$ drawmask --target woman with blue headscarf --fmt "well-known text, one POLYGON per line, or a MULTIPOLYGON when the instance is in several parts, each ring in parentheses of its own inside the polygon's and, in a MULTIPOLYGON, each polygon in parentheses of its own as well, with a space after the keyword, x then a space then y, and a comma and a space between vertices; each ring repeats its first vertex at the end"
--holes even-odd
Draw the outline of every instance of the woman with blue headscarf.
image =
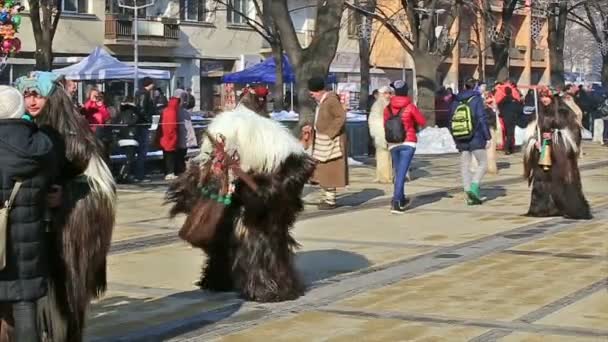
POLYGON ((15 86, 24 95, 26 113, 24 119, 33 121, 50 136, 56 146, 62 146, 63 158, 61 177, 56 182, 54 195, 49 197, 49 207, 56 207, 49 216, 50 226, 49 275, 48 294, 38 302, 39 329, 48 341, 82 341, 85 313, 91 300, 104 292, 106 288, 106 258, 109 250, 115 218, 115 184, 111 174, 101 155, 102 147, 89 128, 85 119, 75 109, 60 77, 50 72, 34 72, 17 80, 15 86))

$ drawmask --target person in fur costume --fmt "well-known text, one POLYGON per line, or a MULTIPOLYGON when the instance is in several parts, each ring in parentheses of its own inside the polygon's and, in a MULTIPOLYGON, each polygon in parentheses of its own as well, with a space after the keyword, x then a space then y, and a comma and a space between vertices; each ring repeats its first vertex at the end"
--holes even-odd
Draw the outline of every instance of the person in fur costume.
POLYGON ((527 215, 537 217, 562 216, 572 219, 592 219, 589 205, 584 196, 577 161, 577 157, 581 141, 580 126, 577 122, 575 113, 563 102, 561 98, 547 87, 541 87, 539 91, 540 100, 537 120, 531 123, 527 129, 528 137, 525 150, 524 161, 524 175, 532 186, 531 201, 527 215))
POLYGON ((64 152, 64 159, 55 199, 59 207, 48 214, 50 247, 48 253, 49 272, 48 293, 37 302, 38 327, 44 341, 62 342, 82 341, 85 322, 85 314, 91 300, 100 296, 106 289, 106 258, 109 251, 115 219, 116 190, 113 178, 101 155, 102 147, 89 128, 85 119, 76 111, 59 75, 48 72, 34 72, 17 80, 16 87, 23 93, 28 117, 51 137, 54 146, 63 146, 60 150, 64 152))
POLYGON ((392 184, 393 176, 390 153, 389 151, 385 136, 383 114, 384 116, 384 110, 390 101, 390 97, 393 92, 391 87, 387 86, 378 89, 379 96, 371 107, 368 123, 370 132, 376 151, 376 177, 375 182, 383 183, 392 184))
POLYGON ((172 203, 171 216, 181 213, 188 214, 187 218, 179 233, 180 237, 205 252, 207 258, 199 285, 203 289, 215 291, 237 291, 244 299, 262 302, 275 302, 295 299, 303 293, 304 288, 294 267, 294 249, 299 246, 290 232, 298 214, 304 209, 301 194, 304 186, 311 177, 316 165, 295 137, 277 122, 261 116, 244 106, 238 106, 234 111, 222 113, 213 120, 207 130, 201 148, 201 153, 188 167, 186 172, 170 185, 167 195, 167 202, 172 203))

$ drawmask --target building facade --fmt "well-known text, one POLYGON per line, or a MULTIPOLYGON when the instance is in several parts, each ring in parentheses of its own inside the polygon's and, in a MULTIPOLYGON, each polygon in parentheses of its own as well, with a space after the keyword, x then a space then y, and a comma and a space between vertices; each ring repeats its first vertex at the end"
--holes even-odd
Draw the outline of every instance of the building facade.
MULTIPOLYGON (((221 83, 221 77, 226 73, 238 71, 263 59, 269 47, 259 34, 248 26, 244 17, 213 0, 155 0, 154 6, 138 11, 139 57, 139 66, 169 70, 172 76, 170 80, 157 81, 158 87, 168 93, 177 87, 192 88, 197 102, 196 109, 207 111, 217 110, 223 106, 226 90, 221 83)), ((78 62, 92 52, 95 47, 102 46, 119 60, 129 63, 133 61, 134 47, 133 24, 134 11, 121 8, 118 0, 64 0, 62 13, 53 43, 54 67, 59 68, 78 62)), ((8 84, 33 69, 35 62, 34 58, 35 42, 26 2, 19 38, 22 42, 22 51, 14 58, 9 58, 9 64, 0 77, 0 83, 8 84)), ((356 37, 349 36, 345 25, 343 25, 338 53, 331 71, 338 72, 344 80, 358 73, 358 43, 356 37)), ((301 43, 304 47, 310 42, 314 29, 316 13, 315 0, 294 0, 289 2, 293 23, 301 43)), ((91 84, 100 84, 108 92, 121 94, 133 92, 133 82, 128 80, 102 82, 88 81, 81 84, 81 94, 91 84)), ((233 1, 239 11, 255 18, 255 10, 252 0, 233 1)), ((138 4, 145 4, 150 0, 136 0, 138 4)))
MULTIPOLYGON (((494 61, 490 45, 493 39, 502 39, 492 33, 495 27, 501 27, 502 0, 478 0, 482 1, 491 1, 492 14, 480 15, 478 11, 470 8, 464 10, 464 14, 457 18, 448 39, 457 40, 450 55, 439 68, 437 80, 440 84, 458 89, 463 80, 469 77, 492 81, 494 73, 494 61)), ((527 85, 543 83, 547 84, 550 80, 550 67, 547 40, 547 24, 541 13, 536 12, 529 6, 522 5, 516 11, 507 31, 510 35, 509 60, 509 78, 521 85, 527 85)), ((414 61, 389 31, 375 23, 374 28, 374 47, 372 55, 372 62, 376 67, 384 69, 392 78, 404 77, 409 81, 413 80, 414 61)), ((379 0, 380 5, 387 9, 392 9, 397 24, 403 32, 407 32, 407 24, 404 16, 398 13, 403 10, 398 0, 379 0)), ((438 23, 448 22, 449 8, 437 15, 438 23)))

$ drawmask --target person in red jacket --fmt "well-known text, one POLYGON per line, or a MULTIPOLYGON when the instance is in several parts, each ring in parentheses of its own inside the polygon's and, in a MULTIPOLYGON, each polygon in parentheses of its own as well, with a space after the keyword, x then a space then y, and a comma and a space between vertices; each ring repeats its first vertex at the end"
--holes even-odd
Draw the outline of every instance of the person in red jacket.
POLYGON ((390 103, 384 110, 384 124, 392 116, 400 113, 405 132, 405 140, 401 143, 389 143, 388 146, 391 154, 395 176, 394 181, 394 192, 391 207, 391 212, 397 214, 403 213, 411 201, 406 198, 404 188, 407 173, 414 155, 416 149, 417 139, 416 133, 418 129, 426 124, 426 120, 417 107, 408 96, 408 86, 406 82, 402 81, 396 81, 393 85, 395 92, 395 96, 391 98, 390 103))
POLYGON ((157 129, 157 136, 158 144, 163 152, 163 157, 165 165, 166 180, 174 180, 180 172, 181 166, 185 158, 185 151, 182 147, 180 141, 183 138, 180 133, 180 129, 179 125, 183 125, 183 120, 180 120, 180 112, 183 106, 188 104, 182 100, 188 95, 181 88, 176 90, 161 114, 159 125, 157 129))
POLYGON ((108 110, 98 89, 94 88, 89 91, 88 99, 85 103, 82 109, 83 114, 89 123, 92 131, 96 132, 98 128, 110 121, 111 116, 108 110))

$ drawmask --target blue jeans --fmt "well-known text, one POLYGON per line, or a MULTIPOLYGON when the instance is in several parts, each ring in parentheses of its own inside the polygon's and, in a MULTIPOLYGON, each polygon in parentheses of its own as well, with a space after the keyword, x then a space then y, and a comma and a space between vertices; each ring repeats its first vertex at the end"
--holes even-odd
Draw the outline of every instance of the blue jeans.
POLYGON ((404 188, 406 177, 407 171, 408 171, 416 149, 413 147, 405 145, 401 145, 390 149, 392 160, 395 178, 394 183, 394 187, 393 202, 405 201, 405 196, 404 188))
POLYGON ((145 174, 145 162, 147 157, 149 141, 149 136, 150 134, 148 126, 137 126, 136 131, 136 139, 138 143, 137 152, 137 157, 135 165, 135 177, 140 180, 144 178, 145 174))

